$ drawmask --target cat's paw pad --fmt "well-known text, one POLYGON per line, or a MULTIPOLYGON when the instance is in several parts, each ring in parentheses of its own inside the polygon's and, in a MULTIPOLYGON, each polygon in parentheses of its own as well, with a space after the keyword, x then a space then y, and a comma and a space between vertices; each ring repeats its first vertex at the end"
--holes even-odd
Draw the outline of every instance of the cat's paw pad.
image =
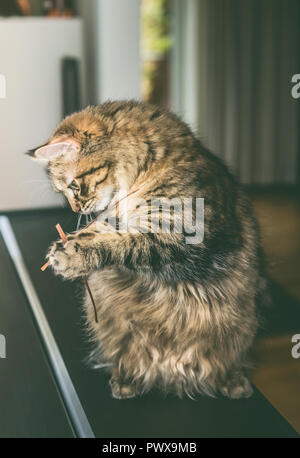
POLYGON ((112 392, 112 396, 116 399, 128 399, 133 398, 137 396, 137 393, 135 388, 133 385, 125 384, 120 383, 117 379, 113 378, 111 378, 109 383, 110 383, 111 390, 112 392))
POLYGON ((249 398, 253 393, 253 389, 249 380, 245 375, 239 375, 231 378, 220 388, 220 392, 225 396, 232 399, 249 398))
POLYGON ((50 248, 47 258, 56 275, 59 275, 67 279, 75 278, 81 276, 85 274, 84 268, 83 257, 81 248, 76 239, 68 238, 68 242, 64 244, 62 241, 54 242, 50 248))

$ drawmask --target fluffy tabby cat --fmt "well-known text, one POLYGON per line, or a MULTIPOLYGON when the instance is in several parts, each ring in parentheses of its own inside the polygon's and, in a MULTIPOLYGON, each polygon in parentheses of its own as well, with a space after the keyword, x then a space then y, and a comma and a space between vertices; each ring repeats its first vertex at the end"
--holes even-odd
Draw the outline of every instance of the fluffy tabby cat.
MULTIPOLYGON (((98 312, 99 324, 95 323, 93 310, 88 296, 85 301, 87 319, 96 347, 97 360, 110 363, 112 395, 116 398, 129 398, 142 394, 155 386, 182 396, 184 392, 193 397, 198 393, 213 395, 222 394, 231 398, 248 397, 253 391, 244 370, 247 364, 246 355, 258 328, 257 302, 264 292, 265 282, 262 267, 258 229, 250 204, 228 169, 196 139, 189 127, 172 114, 148 104, 124 101, 106 103, 69 116, 60 124, 47 144, 31 152, 32 157, 47 162, 49 175, 55 190, 65 195, 74 211, 85 214, 103 212, 108 215, 114 203, 126 200, 127 210, 118 212, 118 221, 138 215, 143 225, 149 212, 148 204, 151 198, 200 197, 205 199, 204 241, 196 244, 186 244, 185 233, 154 231, 122 231, 111 226, 106 220, 96 221, 84 230, 69 235, 65 247, 60 240, 51 246, 48 258, 55 273, 67 279, 74 279, 87 274, 98 312), (143 198, 146 204, 136 206, 137 198, 143 198), (124 188, 128 194, 124 199, 124 188)), ((176 223, 173 212, 173 230, 176 223)))

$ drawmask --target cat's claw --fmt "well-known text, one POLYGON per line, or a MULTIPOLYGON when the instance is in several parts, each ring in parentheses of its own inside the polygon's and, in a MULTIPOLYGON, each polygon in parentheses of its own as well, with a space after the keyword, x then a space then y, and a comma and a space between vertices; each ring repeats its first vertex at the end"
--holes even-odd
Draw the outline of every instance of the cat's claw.
POLYGON ((84 254, 82 249, 79 243, 76 239, 71 239, 68 236, 68 242, 65 244, 61 241, 54 242, 51 246, 47 258, 55 274, 61 276, 66 279, 71 279, 79 277, 87 274, 85 267, 85 263, 84 254))

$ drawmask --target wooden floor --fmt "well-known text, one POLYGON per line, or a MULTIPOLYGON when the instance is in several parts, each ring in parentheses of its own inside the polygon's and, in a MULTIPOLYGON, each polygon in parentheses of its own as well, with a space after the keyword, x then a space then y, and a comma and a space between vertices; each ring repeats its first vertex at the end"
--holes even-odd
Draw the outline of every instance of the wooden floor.
MULTIPOLYGON (((256 214, 260 222, 262 234, 262 240, 267 260, 268 270, 271 276, 289 295, 298 300, 300 304, 300 196, 290 191, 279 190, 250 193, 254 204, 256 214)), ((256 367, 253 372, 253 379, 256 385, 270 401, 300 434, 300 398, 299 394, 300 384, 300 359, 293 359, 291 355, 292 344, 291 339, 295 332, 286 329, 282 332, 278 331, 276 336, 259 338, 254 349, 256 367)), ((300 322, 299 320, 297 333, 300 333, 300 322)))

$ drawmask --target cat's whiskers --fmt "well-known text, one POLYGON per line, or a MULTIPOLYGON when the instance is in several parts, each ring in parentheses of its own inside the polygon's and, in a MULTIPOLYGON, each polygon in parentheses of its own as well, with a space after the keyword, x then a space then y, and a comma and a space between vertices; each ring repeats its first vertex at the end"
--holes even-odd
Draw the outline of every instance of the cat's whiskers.
POLYGON ((132 191, 128 193, 127 194, 116 201, 114 201, 110 204, 108 206, 105 210, 98 213, 95 217, 91 219, 89 223, 86 222, 86 226, 79 231, 82 232, 92 225, 97 219, 101 214, 101 218, 102 217, 109 213, 109 211, 110 211, 119 205, 120 203, 121 202, 137 193, 142 189, 144 183, 142 182, 141 181, 141 186, 136 188, 132 191))
POLYGON ((76 232, 79 230, 81 222, 82 216, 82 214, 80 214, 79 213, 78 218, 76 229, 76 232))

